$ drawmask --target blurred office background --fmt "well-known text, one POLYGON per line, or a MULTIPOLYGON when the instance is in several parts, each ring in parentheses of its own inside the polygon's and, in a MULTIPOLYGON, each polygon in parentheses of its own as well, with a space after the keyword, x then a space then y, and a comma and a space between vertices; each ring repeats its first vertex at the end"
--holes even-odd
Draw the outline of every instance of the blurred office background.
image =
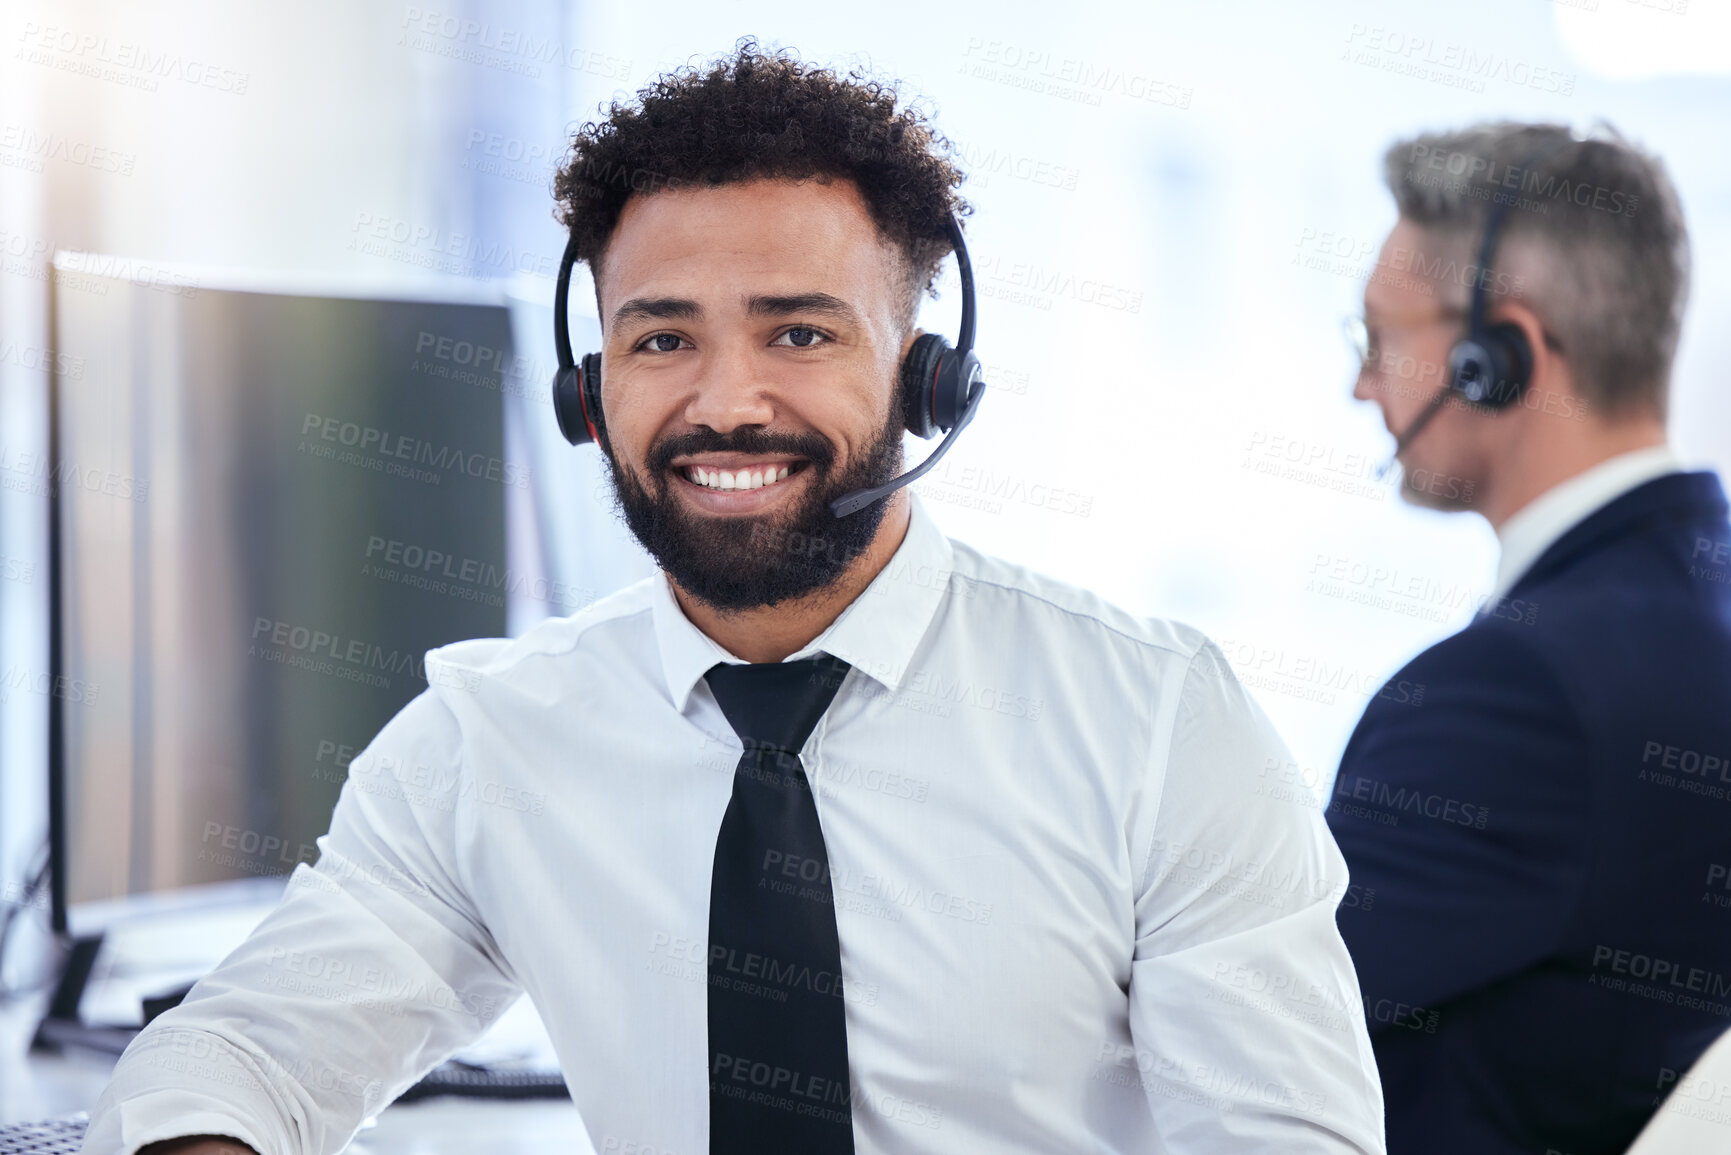
MULTIPOLYGON (((1412 132, 1507 116, 1591 126, 1602 117, 1664 158, 1681 192, 1697 263, 1673 390, 1672 437, 1690 462, 1731 466, 1731 403, 1720 368, 1731 355, 1731 212, 1731 6, 1699 0, 1474 0, 1444 7, 1408 0, 816 5, 775 0, 309 2, 284 8, 184 2, 6 0, 0 38, 0 787, 0 901, 15 903, 46 831, 47 507, 39 466, 46 449, 50 260, 65 251, 72 267, 128 279, 134 296, 265 280, 385 297, 478 281, 509 308, 516 350, 499 395, 507 455, 528 470, 527 499, 504 506, 510 564, 560 594, 513 601, 506 629, 570 610, 650 570, 610 516, 594 449, 561 451, 544 393, 552 368, 549 300, 563 237, 551 214, 550 180, 569 128, 661 72, 723 52, 747 33, 813 60, 896 78, 925 104, 969 171, 970 241, 982 296, 978 343, 993 389, 972 429, 919 492, 950 535, 1096 590, 1137 612, 1189 620, 1222 642, 1320 792, 1369 694, 1410 655, 1466 623, 1495 574, 1495 540, 1483 522, 1405 507, 1374 472, 1391 445, 1375 409, 1350 400, 1351 357, 1340 334, 1394 213, 1380 176, 1383 148, 1412 132)), ((952 269, 924 327, 951 332, 957 307, 952 269)), ((91 391, 104 383, 62 363, 68 384, 91 391)), ((572 292, 577 311, 594 310, 586 281, 572 292)), ((6 966, 15 980, 33 964, 15 953, 6 966)))

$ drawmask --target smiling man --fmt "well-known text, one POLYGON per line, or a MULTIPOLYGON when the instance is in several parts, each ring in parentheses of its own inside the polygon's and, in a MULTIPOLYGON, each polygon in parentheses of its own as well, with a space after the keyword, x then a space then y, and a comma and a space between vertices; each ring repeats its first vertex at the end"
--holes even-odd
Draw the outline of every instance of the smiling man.
POLYGON ((326 1152, 525 991, 545 1020, 596 1149, 696 1153, 1379 1152, 1382 1107, 1356 982, 1334 920, 1347 875, 1314 801, 1278 790, 1288 753, 1215 648, 1191 628, 1129 616, 1089 594, 946 540, 906 488, 839 519, 829 502, 897 475, 908 418, 903 363, 917 347, 914 312, 948 250, 959 175, 926 125, 887 88, 744 45, 714 67, 666 76, 577 136, 556 187, 577 253, 593 269, 604 336, 600 396, 584 415, 611 464, 622 512, 663 572, 571 617, 542 623, 519 639, 462 642, 428 654, 429 687, 356 758, 316 866, 298 870, 281 905, 242 947, 132 1045, 94 1118, 89 1150, 326 1152))

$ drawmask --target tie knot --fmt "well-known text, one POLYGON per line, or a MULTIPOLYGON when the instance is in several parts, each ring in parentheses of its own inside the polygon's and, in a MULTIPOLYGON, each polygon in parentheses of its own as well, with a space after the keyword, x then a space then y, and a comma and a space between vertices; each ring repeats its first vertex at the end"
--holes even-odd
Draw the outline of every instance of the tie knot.
POLYGON ((850 667, 846 662, 827 654, 792 662, 752 664, 717 664, 704 676, 725 717, 745 746, 778 748, 796 756, 837 692, 850 667))

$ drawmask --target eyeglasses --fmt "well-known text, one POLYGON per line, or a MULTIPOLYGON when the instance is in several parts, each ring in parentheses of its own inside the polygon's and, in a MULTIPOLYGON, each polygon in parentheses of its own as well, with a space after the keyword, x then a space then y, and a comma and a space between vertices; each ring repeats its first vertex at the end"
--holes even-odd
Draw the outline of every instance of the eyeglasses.
POLYGON ((1362 369, 1369 365, 1376 350, 1372 346, 1370 332, 1365 318, 1360 314, 1350 314, 1341 318, 1342 332, 1362 369))
MULTIPOLYGON (((1350 314, 1342 319, 1343 334, 1358 361, 1360 374, 1369 370, 1380 357, 1381 349, 1376 343, 1376 338, 1362 314, 1350 314)), ((1442 322, 1459 325, 1470 315, 1466 309, 1450 307, 1420 317, 1396 318, 1391 322, 1384 322, 1391 328, 1417 328, 1442 322)), ((1564 348, 1548 330, 1540 330, 1546 347, 1560 354, 1564 348)))
MULTIPOLYGON (((1369 369, 1380 357, 1380 347, 1376 342, 1376 337, 1362 314, 1351 314, 1342 319, 1343 334, 1359 363, 1361 373, 1369 369)), ((1468 316, 1466 309, 1450 308, 1440 309, 1427 315, 1393 319, 1383 324, 1390 328, 1418 328, 1443 322, 1458 325, 1468 316)))

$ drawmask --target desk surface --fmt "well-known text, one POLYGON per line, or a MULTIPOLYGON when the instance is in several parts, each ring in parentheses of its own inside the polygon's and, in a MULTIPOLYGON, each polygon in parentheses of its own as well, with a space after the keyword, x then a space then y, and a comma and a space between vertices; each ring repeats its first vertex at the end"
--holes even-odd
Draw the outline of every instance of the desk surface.
MULTIPOLYGON (((537 1155, 549 1151, 580 1153, 593 1151, 574 1104, 552 1101, 500 1102, 446 1098, 388 1107, 374 1125, 362 1131, 347 1150, 350 1155, 467 1155, 481 1151, 499 1155, 537 1155)), ((43 996, 0 1006, 0 1125, 90 1110, 106 1085, 114 1063, 111 1056, 74 1050, 58 1056, 29 1053, 28 1043, 47 999, 43 996)))

